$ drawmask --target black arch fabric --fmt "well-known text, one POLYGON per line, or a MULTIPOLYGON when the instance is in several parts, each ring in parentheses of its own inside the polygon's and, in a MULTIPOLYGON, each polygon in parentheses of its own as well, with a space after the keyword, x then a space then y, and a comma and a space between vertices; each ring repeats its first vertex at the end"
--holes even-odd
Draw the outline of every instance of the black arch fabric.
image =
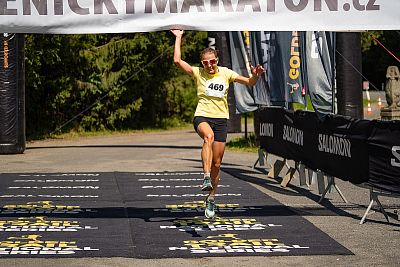
POLYGON ((24 56, 24 35, 22 34, 1 33, 0 38, 0 125, 0 154, 13 154, 22 153, 25 149, 25 85, 24 56))
POLYGON ((117 257, 156 258, 218 256, 269 256, 350 254, 352 253, 307 221, 275 200, 262 193, 247 183, 222 172, 221 185, 217 198, 217 217, 213 220, 205 219, 203 202, 205 195, 200 189, 202 173, 73 173, 33 174, 0 174, 3 185, 0 192, 0 257, 117 257))

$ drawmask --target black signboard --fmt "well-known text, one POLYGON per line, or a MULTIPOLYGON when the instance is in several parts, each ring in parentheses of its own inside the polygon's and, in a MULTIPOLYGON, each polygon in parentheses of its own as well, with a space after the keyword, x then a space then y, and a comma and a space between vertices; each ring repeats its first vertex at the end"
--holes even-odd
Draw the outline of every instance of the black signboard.
POLYGON ((390 122, 362 120, 336 115, 327 115, 323 121, 319 120, 314 112, 300 111, 290 111, 283 108, 265 108, 260 111, 260 146, 270 153, 289 159, 304 163, 309 168, 322 171, 337 178, 357 184, 364 183, 389 191, 400 193, 400 121, 394 121, 390 122))

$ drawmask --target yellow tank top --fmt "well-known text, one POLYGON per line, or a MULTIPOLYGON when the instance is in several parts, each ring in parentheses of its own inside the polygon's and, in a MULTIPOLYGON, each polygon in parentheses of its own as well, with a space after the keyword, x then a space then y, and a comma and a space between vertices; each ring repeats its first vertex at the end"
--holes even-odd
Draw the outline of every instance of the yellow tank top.
POLYGON ((194 116, 202 116, 212 118, 224 118, 229 119, 229 113, 227 99, 229 84, 235 80, 238 76, 237 73, 225 67, 218 67, 216 74, 209 74, 202 68, 196 67, 192 67, 193 71, 193 77, 196 82, 197 88, 198 104, 194 116))

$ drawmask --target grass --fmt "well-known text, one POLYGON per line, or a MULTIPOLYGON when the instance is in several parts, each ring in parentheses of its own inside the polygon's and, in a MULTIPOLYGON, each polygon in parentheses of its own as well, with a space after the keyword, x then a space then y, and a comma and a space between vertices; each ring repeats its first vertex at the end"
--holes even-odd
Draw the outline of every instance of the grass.
POLYGON ((366 107, 368 106, 368 102, 371 104, 379 102, 376 100, 372 100, 368 101, 367 99, 363 99, 363 106, 366 107))
MULTIPOLYGON (((192 129, 192 124, 188 123, 178 127, 158 128, 149 128, 138 130, 123 130, 115 131, 111 130, 93 131, 72 131, 65 133, 57 134, 53 135, 48 139, 71 139, 85 137, 96 137, 118 135, 124 134, 139 133, 143 133, 160 132, 168 130, 173 130, 192 129)), ((226 146, 226 150, 258 153, 258 145, 256 144, 255 137, 254 133, 249 133, 247 140, 244 136, 232 139, 231 141, 227 142, 226 146)), ((253 119, 252 117, 248 117, 248 123, 252 123, 253 119)), ((38 139, 27 140, 29 141, 40 140, 38 139)), ((46 139, 45 137, 41 139, 46 139)))
MULTIPOLYGON (((292 103, 293 107, 293 110, 305 110, 305 105, 298 103, 292 103)), ((311 100, 309 94, 307 97, 307 110, 310 111, 314 111, 314 108, 313 108, 311 100)))
POLYGON ((248 152, 252 152, 257 153, 258 151, 258 146, 255 140, 255 136, 253 133, 249 133, 247 140, 244 136, 233 139, 231 141, 227 142, 226 147, 228 150, 237 151, 248 152))
MULTIPOLYGON (((175 130, 192 129, 192 124, 188 123, 178 127, 156 128, 149 128, 138 130, 123 130, 115 131, 111 130, 93 131, 75 131, 73 130, 67 133, 55 134, 47 139, 70 139, 86 137, 97 137, 117 135, 125 134, 138 133, 143 133, 160 132, 168 130, 175 130)), ((226 147, 227 150, 236 151, 247 152, 251 152, 258 153, 258 147, 256 143, 254 133, 249 133, 247 140, 244 136, 232 139, 231 141, 227 142, 226 147)), ((247 117, 248 123, 252 123, 255 118, 247 117)), ((32 139, 26 141, 42 140, 47 138, 40 138, 36 139, 32 139)), ((242 119, 243 123, 244 121, 243 117, 242 119)))
MULTIPOLYGON (((143 133, 160 132, 168 130, 174 130, 189 129, 193 127, 191 123, 187 123, 177 127, 155 128, 148 128, 137 130, 112 130, 90 131, 79 131, 73 130, 69 132, 65 133, 51 135, 49 138, 52 139, 70 139, 84 137, 97 137, 115 135, 127 134, 136 133, 143 133)), ((33 139, 30 141, 36 140, 38 139, 33 139)))

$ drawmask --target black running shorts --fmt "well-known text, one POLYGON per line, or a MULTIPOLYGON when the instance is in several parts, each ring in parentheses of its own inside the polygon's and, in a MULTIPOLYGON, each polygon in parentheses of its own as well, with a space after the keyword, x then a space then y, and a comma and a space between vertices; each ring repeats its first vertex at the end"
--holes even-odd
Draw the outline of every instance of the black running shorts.
POLYGON ((227 134, 227 119, 223 118, 210 118, 198 116, 195 116, 193 122, 194 128, 197 133, 197 131, 198 125, 203 122, 207 122, 210 126, 214 133, 214 141, 222 142, 226 142, 227 134))

